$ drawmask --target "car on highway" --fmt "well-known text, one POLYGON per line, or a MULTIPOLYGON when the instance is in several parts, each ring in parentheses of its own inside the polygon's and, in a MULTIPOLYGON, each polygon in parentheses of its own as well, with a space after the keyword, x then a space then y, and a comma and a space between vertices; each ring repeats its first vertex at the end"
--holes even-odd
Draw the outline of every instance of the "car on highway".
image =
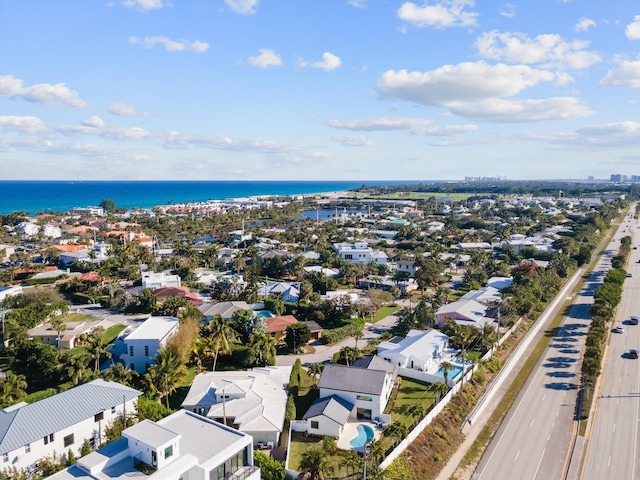
POLYGON ((624 328, 621 326, 617 326, 612 329, 613 334, 614 333, 618 333, 620 334, 624 333, 624 328))
POLYGON ((639 323, 639 317, 637 316, 631 316, 629 322, 630 325, 638 325, 639 323))
POLYGON ((637 349, 630 349, 628 354, 629 358, 634 359, 638 359, 639 354, 637 349))
POLYGON ((633 274, 631 273, 627 273, 626 276, 628 278, 632 278, 633 276, 633 274))

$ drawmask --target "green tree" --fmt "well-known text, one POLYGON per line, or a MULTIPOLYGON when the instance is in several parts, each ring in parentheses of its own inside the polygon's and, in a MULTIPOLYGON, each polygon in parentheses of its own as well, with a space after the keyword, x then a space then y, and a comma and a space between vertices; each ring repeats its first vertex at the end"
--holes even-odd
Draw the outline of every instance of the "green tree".
POLYGON ((284 463, 276 460, 274 458, 259 451, 254 451, 254 461, 257 466, 260 467, 261 479, 264 480, 286 480, 286 473, 284 463))
POLYGON ((220 315, 218 314, 213 317, 208 326, 206 333, 211 352, 214 352, 214 359, 212 371, 215 371, 217 361, 219 353, 229 354, 231 353, 230 342, 236 337, 236 333, 229 322, 220 315))
POLYGON ((102 199, 99 204, 99 206, 109 213, 115 212, 117 208, 116 202, 114 200, 110 199, 102 199))
POLYGON ((251 336, 249 345, 254 351, 258 360, 258 364, 262 365, 275 364, 276 348, 276 339, 268 334, 261 332, 256 332, 254 331, 251 336))
POLYGON ((61 332, 66 330, 67 326, 64 322, 64 318, 63 315, 56 315, 51 318, 50 323, 51 328, 57 333, 56 342, 56 346, 59 347, 60 337, 61 332))
POLYGON ((147 386, 150 392, 158 397, 160 403, 163 398, 166 398, 168 404, 168 396, 175 392, 178 385, 182 382, 186 369, 185 365, 181 363, 179 358, 173 351, 166 349, 160 349, 153 359, 154 363, 144 375, 144 382, 147 386))
POLYGON ((303 350, 311 338, 311 332, 309 327, 307 324, 299 322, 289 325, 286 330, 285 342, 292 353, 298 353, 303 350))
POLYGON ((27 382, 24 375, 17 375, 9 370, 6 375, 5 379, 0 383, 1 395, 1 402, 4 407, 16 403, 26 397, 27 382))
POLYGON ((311 448, 302 453, 299 469, 302 472, 307 473, 309 480, 321 480, 333 472, 333 468, 326 452, 321 448, 311 448))
POLYGON ((339 354, 339 358, 345 361, 347 368, 356 360, 360 357, 361 351, 355 347, 345 346, 340 349, 339 354))

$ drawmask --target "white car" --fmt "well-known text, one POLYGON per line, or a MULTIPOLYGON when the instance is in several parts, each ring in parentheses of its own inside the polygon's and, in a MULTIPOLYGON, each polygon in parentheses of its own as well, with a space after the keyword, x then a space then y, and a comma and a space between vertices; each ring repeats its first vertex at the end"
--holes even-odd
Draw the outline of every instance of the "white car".
POLYGON ((622 326, 618 326, 614 328, 613 328, 612 332, 614 333, 618 333, 620 334, 624 333, 624 328, 622 326))

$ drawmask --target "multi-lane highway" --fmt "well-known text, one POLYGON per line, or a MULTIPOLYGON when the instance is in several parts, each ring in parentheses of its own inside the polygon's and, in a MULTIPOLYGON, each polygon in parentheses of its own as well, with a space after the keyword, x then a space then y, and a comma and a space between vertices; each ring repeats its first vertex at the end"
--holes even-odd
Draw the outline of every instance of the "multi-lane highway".
MULTIPOLYGON (((562 479, 567 469, 568 455, 575 426, 577 394, 580 386, 580 368, 583 355, 585 338, 589 327, 589 310, 593 300, 593 293, 610 267, 610 259, 617 251, 623 227, 599 259, 590 277, 577 296, 550 344, 487 448, 474 474, 474 479, 562 479)), ((596 476, 587 478, 602 478, 596 476)))
POLYGON ((640 314, 640 221, 627 217, 616 235, 618 239, 628 235, 632 235, 632 244, 639 248, 631 250, 627 271, 633 276, 626 278, 622 300, 618 308, 614 326, 623 326, 624 333, 611 333, 605 365, 601 380, 601 388, 596 402, 592 426, 587 435, 587 449, 581 479, 616 480, 640 480, 640 369, 640 360, 628 358, 629 349, 640 349, 640 325, 630 325, 629 318, 640 314))

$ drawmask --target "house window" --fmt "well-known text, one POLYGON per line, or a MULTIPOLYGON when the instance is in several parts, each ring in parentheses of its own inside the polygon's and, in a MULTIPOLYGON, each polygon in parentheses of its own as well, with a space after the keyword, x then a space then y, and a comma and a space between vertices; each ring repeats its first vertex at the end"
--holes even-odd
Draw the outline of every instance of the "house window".
POLYGON ((319 429, 319 422, 317 421, 312 421, 310 422, 311 424, 311 428, 314 429, 319 429))
POLYGON ((69 447, 67 446, 73 445, 74 441, 74 434, 71 434, 64 437, 64 447, 69 447))
POLYGON ((370 402, 373 400, 371 396, 359 395, 356 396, 357 400, 366 401, 370 402))
POLYGON ((372 416, 372 411, 369 409, 357 408, 357 419, 362 420, 371 420, 372 416))
POLYGON ((144 354, 147 358, 149 355, 149 346, 147 345, 145 345, 144 350, 145 353, 144 354))
POLYGON ((169 457, 173 456, 173 446, 171 445, 165 448, 164 456, 166 458, 171 458, 169 457))
POLYGON ((134 356, 134 348, 133 346, 129 346, 129 356, 134 356))
POLYGON ((351 260, 353 259, 353 255, 351 254, 345 254, 345 260, 351 260))
POLYGON ((49 443, 53 442, 54 438, 54 434, 53 433, 44 437, 44 444, 46 445, 49 443))
POLYGON ((25 447, 25 453, 30 453, 31 449, 31 448, 30 444, 26 444, 25 447))
POLYGON ((129 366, 131 371, 134 371, 135 369, 135 364, 133 363, 132 362, 129 366))
POLYGON ((104 416, 104 412, 100 412, 94 416, 94 421, 97 422, 103 420, 104 416))
POLYGON ((6 454, 3 454, 3 462, 6 463, 9 461, 9 457, 8 453, 4 453, 6 454))
POLYGON ((111 410, 111 413, 114 414, 116 413, 116 408, 114 405, 111 410))

